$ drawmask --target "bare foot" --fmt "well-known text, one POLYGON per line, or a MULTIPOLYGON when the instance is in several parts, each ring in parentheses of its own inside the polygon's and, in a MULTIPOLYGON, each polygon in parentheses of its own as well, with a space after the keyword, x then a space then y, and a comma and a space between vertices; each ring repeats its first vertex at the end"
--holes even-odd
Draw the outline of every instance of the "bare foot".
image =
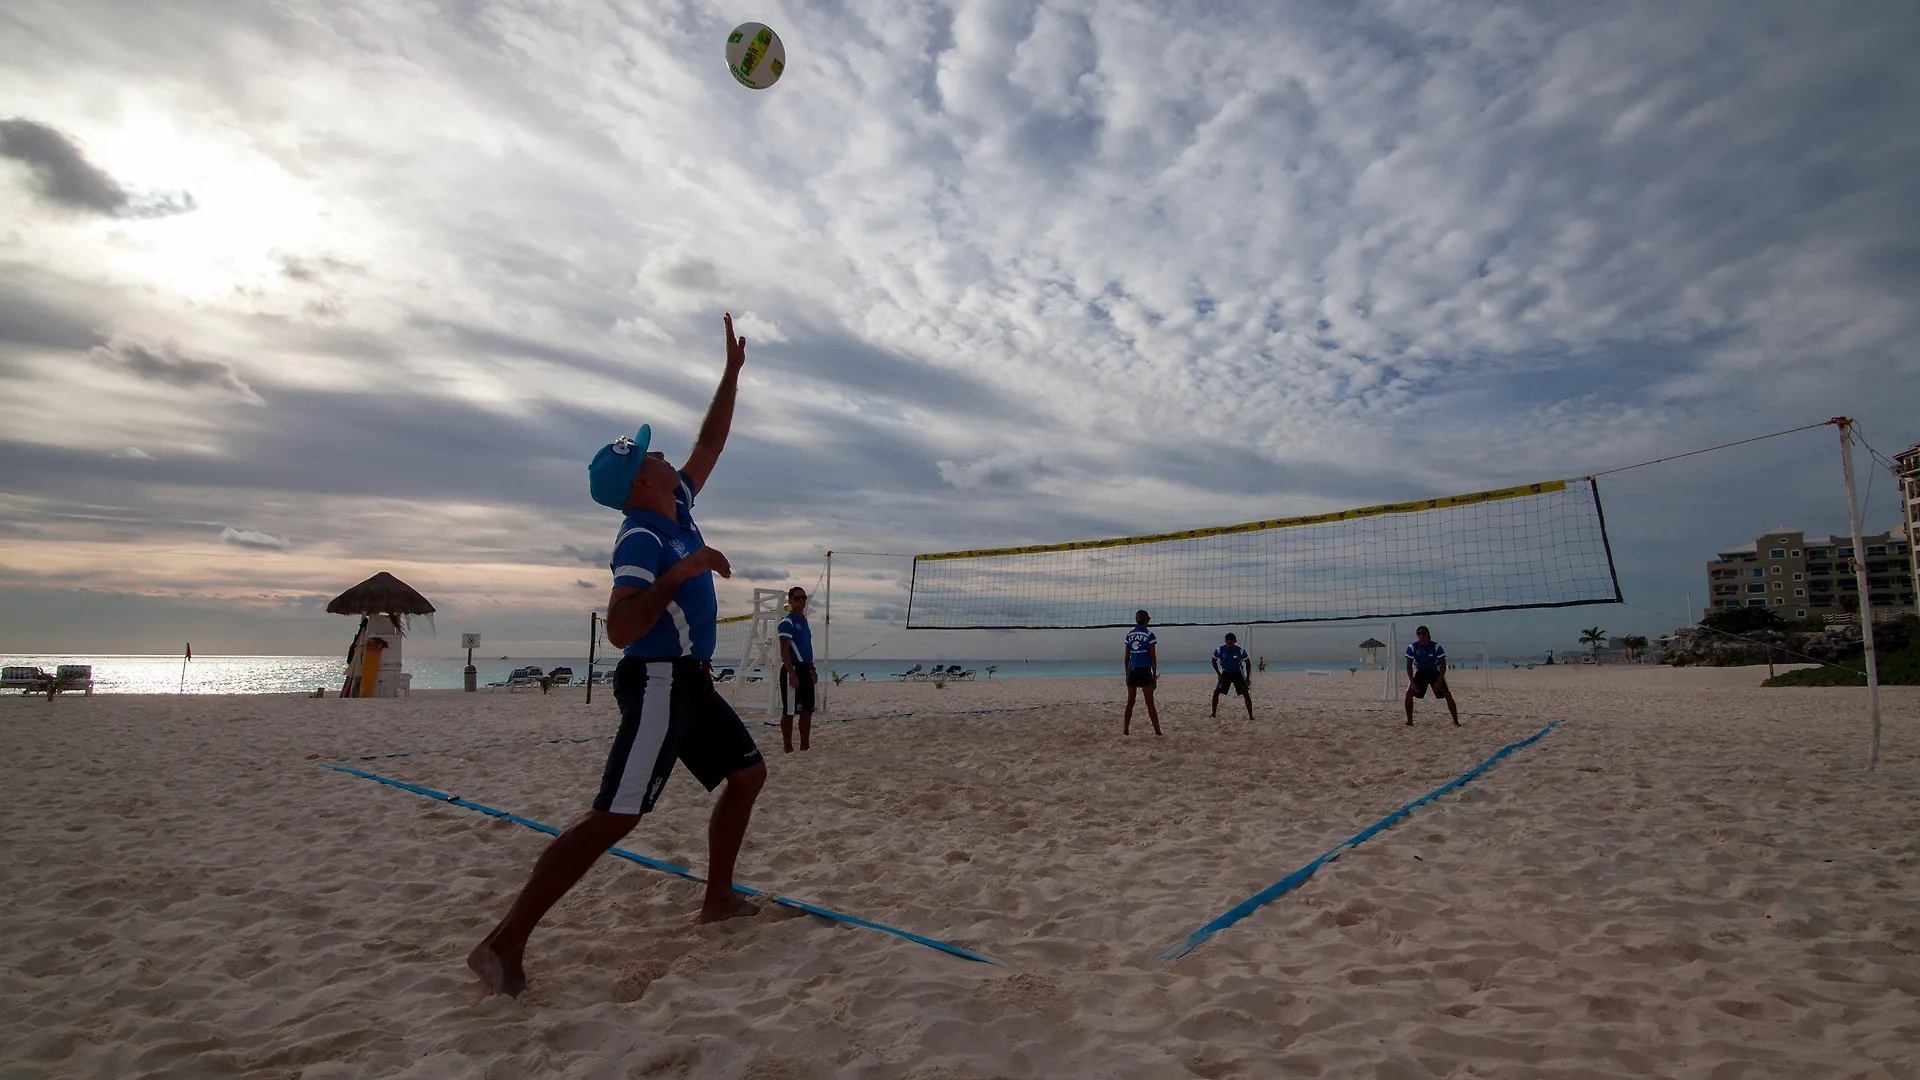
POLYGON ((710 898, 703 906, 696 921, 701 924, 719 922, 738 917, 748 917, 758 914, 758 907, 737 894, 731 894, 717 901, 710 898))
POLYGON ((498 949, 490 938, 475 946, 467 958, 467 965, 486 986, 489 993, 498 993, 517 998, 526 988, 521 952, 498 949))

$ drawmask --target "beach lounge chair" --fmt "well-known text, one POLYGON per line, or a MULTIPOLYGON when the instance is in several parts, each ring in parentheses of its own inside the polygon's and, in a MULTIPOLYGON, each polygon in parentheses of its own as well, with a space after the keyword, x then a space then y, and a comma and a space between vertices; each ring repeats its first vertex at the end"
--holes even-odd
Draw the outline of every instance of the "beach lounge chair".
POLYGON ((65 683, 62 690, 83 691, 86 696, 90 696, 93 691, 93 679, 91 665, 79 664, 65 664, 57 666, 55 680, 65 683))
POLYGON ((569 685, 572 681, 573 673, 570 667, 561 666, 553 669, 546 674, 551 678, 553 685, 569 685))
POLYGON ((722 669, 714 675, 714 679, 715 683, 732 680, 735 675, 735 669, 730 667, 722 669))
POLYGON ((906 671, 901 673, 892 673, 891 677, 902 680, 912 679, 923 675, 923 665, 916 663, 906 671))
POLYGON ((966 669, 957 672, 954 678, 962 680, 969 680, 973 678, 976 673, 976 669, 966 669))
POLYGON ((536 689, 540 687, 540 681, 544 674, 543 669, 537 666, 528 666, 514 669, 506 682, 506 687, 510 692, 529 689, 536 689))
POLYGON ((0 689, 18 689, 31 692, 41 686, 48 677, 41 668, 30 666, 7 666, 0 670, 0 689))

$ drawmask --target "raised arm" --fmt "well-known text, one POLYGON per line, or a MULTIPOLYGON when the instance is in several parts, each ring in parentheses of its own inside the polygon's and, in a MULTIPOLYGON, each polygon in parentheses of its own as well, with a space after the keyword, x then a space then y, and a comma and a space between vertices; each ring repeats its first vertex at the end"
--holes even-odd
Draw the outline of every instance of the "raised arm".
POLYGON ((726 443, 734 410, 739 372, 744 365, 746 339, 735 337, 730 312, 724 318, 727 344, 725 370, 702 424, 694 445, 684 465, 684 470, 690 478, 696 493, 703 488, 726 443))

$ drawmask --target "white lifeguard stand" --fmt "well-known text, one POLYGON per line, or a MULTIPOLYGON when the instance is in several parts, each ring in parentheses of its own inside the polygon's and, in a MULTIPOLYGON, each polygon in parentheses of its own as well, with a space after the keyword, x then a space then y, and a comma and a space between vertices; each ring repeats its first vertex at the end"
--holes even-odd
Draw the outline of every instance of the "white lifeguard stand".
POLYGON ((382 614, 367 617, 366 624, 357 636, 353 650, 354 660, 348 671, 349 684, 355 688, 358 697, 387 697, 408 696, 410 689, 410 674, 403 672, 402 661, 404 632, 399 619, 391 615, 382 614), (379 641, 376 673, 370 687, 365 684, 370 641, 379 641))
POLYGON ((735 708, 763 707, 769 716, 780 715, 780 689, 779 684, 781 659, 777 626, 786 615, 785 590, 755 588, 749 631, 728 698, 735 708), (752 676, 757 675, 765 682, 766 691, 764 707, 746 703, 744 690, 752 676))

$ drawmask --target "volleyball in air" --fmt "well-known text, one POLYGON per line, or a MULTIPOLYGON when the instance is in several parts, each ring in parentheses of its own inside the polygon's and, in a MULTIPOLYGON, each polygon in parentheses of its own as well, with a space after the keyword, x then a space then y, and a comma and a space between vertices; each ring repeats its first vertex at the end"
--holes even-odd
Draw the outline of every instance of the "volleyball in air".
POLYGON ((769 88, 780 78, 785 66, 784 46, 776 33, 763 24, 751 22, 736 27, 727 37, 726 58, 733 77, 744 86, 757 90, 769 88))

